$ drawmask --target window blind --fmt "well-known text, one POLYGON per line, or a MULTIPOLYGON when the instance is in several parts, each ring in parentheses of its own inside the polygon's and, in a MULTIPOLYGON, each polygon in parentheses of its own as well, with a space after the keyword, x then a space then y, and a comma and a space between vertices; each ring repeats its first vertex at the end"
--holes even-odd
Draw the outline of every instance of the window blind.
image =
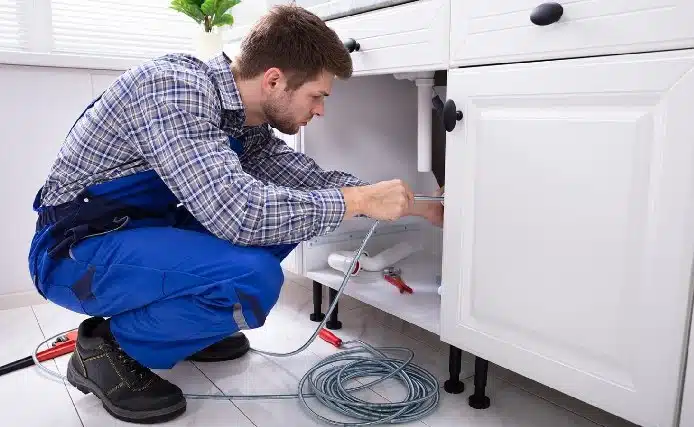
POLYGON ((169 8, 171 0, 51 0, 52 30, 53 52, 68 54, 82 54, 118 57, 137 57, 148 58, 171 52, 193 52, 193 33, 201 30, 193 20, 169 8))
POLYGON ((26 31, 24 23, 24 15, 20 4, 24 0, 0 0, 0 49, 16 51, 26 49, 26 31))

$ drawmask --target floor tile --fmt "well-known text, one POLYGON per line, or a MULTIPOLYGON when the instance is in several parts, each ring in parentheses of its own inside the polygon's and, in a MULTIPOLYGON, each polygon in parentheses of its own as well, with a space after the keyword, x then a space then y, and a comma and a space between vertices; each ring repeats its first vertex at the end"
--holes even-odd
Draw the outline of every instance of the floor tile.
MULTIPOLYGON (((252 427, 253 423, 230 400, 204 399, 187 399, 187 408, 184 414, 166 424, 173 426, 227 426, 252 427)), ((220 390, 191 362, 182 362, 169 370, 154 370, 158 375, 180 387, 184 393, 220 395, 220 390)), ((117 420, 105 411, 100 400, 92 394, 85 395, 73 387, 68 387, 69 391, 85 427, 118 426, 129 426, 133 424, 117 420)), ((69 357, 65 356, 58 359, 59 368, 61 373, 65 373, 69 357)))
POLYGON ((509 384, 490 376, 486 393, 491 401, 491 407, 481 410, 471 408, 468 404, 467 398, 474 390, 472 379, 466 380, 466 390, 461 394, 449 394, 442 391, 440 405, 437 411, 421 421, 431 427, 449 427, 453 425, 465 427, 599 427, 587 419, 563 409, 509 384))
POLYGON ((256 394, 273 394, 294 393, 297 386, 297 379, 280 368, 277 364, 268 358, 256 353, 248 353, 242 358, 230 361, 213 363, 205 363, 195 362, 203 373, 214 382, 217 387, 227 394, 237 395, 256 394))
POLYGON ((551 402, 571 412, 578 413, 596 423, 606 427, 640 427, 635 424, 596 408, 584 402, 567 395, 556 390, 545 386, 530 379, 500 367, 490 365, 490 373, 494 372, 497 377, 502 379, 506 382, 540 398, 551 402))
POLYGON ((50 302, 49 303, 38 305, 32 307, 43 332, 47 338, 56 334, 70 330, 77 329, 82 321, 89 316, 73 312, 50 302))
MULTIPOLYGON (((253 400, 235 401, 245 414, 249 416, 258 427, 307 427, 311 426, 320 427, 328 425, 313 414, 311 409, 321 416, 333 421, 345 423, 359 422, 360 420, 332 410, 319 402, 314 398, 306 398, 308 409, 304 406, 299 399, 271 400, 253 400)), ((382 403, 386 402, 383 398, 367 389, 355 393, 354 396, 367 402, 382 403)), ((411 422, 398 425, 407 426, 415 426, 426 427, 422 422, 411 422)))
MULTIPOLYGON (((186 411, 183 415, 167 424, 175 426, 190 426, 194 425, 219 426, 237 425, 243 427, 254 426, 230 400, 213 400, 189 399, 186 411)), ((178 363, 172 370, 156 370, 159 375, 177 385, 186 393, 205 394, 221 394, 218 388, 194 365, 188 362, 178 363)), ((132 425, 118 420, 105 411, 100 400, 91 394, 85 395, 69 385, 68 390, 85 427, 132 425)), ((35 306, 34 311, 44 333, 49 336, 68 330, 77 328, 82 320, 88 316, 71 312, 53 304, 45 304, 40 306, 35 306)), ((56 359, 59 372, 65 374, 70 355, 66 355, 56 359)))
MULTIPOLYGON (((12 421, 6 425, 28 426, 52 426, 56 425, 70 427, 83 426, 64 384, 47 376, 36 367, 32 366, 0 377, 0 389, 5 395, 2 406, 2 417, 5 422, 12 421), (37 404, 41 404, 41 411, 34 410, 37 404)), ((3 344, 0 348, 0 365, 28 356, 44 338, 31 306, 0 311, 0 333, 3 338, 3 344)), ((55 370, 55 363, 50 361, 45 364, 55 370)))
MULTIPOLYGON (((189 399, 186 414, 167 425, 186 426, 198 425, 213 426, 267 427, 318 426, 326 425, 311 414, 297 398, 252 400, 239 396, 251 394, 295 394, 301 377, 326 357, 343 352, 318 338, 304 352, 290 357, 272 357, 252 352, 237 360, 217 363, 181 362, 172 369, 156 372, 178 385, 187 393, 219 395, 223 392, 234 395, 235 399, 189 399)), ((452 395, 440 389, 441 402, 436 411, 422 420, 404 425, 439 427, 457 426, 472 427, 595 427, 599 424, 609 427, 635 427, 597 409, 513 373, 491 365, 487 391, 493 405, 486 410, 474 410, 467 405, 467 398, 473 390, 474 356, 464 352, 461 377, 467 386, 464 394, 452 395)), ((126 425, 110 416, 93 395, 85 395, 72 387, 44 377, 33 367, 0 378, 0 390, 12 390, 7 412, 16 425, 49 426, 99 426, 126 425), (27 402, 41 401, 45 411, 28 410, 27 402)), ((415 352, 415 363, 433 374, 441 387, 448 377, 448 346, 431 333, 346 296, 338 309, 343 328, 332 332, 344 341, 361 340, 375 347, 405 347, 415 352)), ((310 338, 320 323, 310 321, 309 315, 313 310, 311 281, 288 277, 277 304, 263 327, 246 332, 253 348, 281 353, 296 350, 310 338)), ((7 338, 0 350, 0 364, 28 355, 44 337, 76 328, 86 316, 70 312, 51 303, 0 312, 0 331, 7 338)), ((405 389, 395 378, 356 393, 361 398, 374 403, 395 402, 405 397, 405 389)), ((351 422, 355 420, 327 409, 314 398, 307 398, 309 406, 330 419, 351 422)), ((64 374, 70 355, 46 363, 50 367, 64 374)), ((328 308, 328 291, 325 287, 323 310, 328 308)), ((401 360, 405 354, 389 352, 401 360)), ((360 378, 364 384, 370 378, 360 378)))

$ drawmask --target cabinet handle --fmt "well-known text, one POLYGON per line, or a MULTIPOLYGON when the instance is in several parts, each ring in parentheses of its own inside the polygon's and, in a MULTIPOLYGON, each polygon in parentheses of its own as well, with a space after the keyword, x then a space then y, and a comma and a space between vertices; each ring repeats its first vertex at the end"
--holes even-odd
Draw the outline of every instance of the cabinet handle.
POLYGON ((533 24, 540 26, 550 25, 559 21, 563 14, 563 8, 561 4, 553 2, 549 3, 544 3, 536 7, 532 12, 530 16, 530 19, 533 24))
POLYGON ((443 110, 443 121, 444 127, 446 131, 450 132, 456 127, 456 122, 462 120, 463 116, 462 111, 456 109, 456 103, 450 99, 445 102, 443 110))
POLYGON ((355 51, 359 51, 361 45, 352 38, 348 38, 344 43, 345 48, 351 53, 355 51))

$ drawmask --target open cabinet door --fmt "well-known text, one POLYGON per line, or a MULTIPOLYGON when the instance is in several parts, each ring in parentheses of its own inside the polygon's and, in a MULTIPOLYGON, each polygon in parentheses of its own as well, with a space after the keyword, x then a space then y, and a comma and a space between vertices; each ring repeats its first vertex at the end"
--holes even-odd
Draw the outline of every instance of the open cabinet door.
POLYGON ((447 97, 463 113, 447 140, 445 221, 441 340, 638 424, 650 427, 674 427, 687 325, 694 240, 694 51, 673 52, 459 69, 449 72, 447 97))
MULTIPOLYGON (((303 256, 302 252, 304 243, 302 242, 285 258, 281 264, 281 267, 285 270, 297 275, 303 275, 303 256)), ((292 150, 301 152, 301 137, 303 130, 299 133, 295 135, 284 134, 276 129, 273 129, 275 136, 283 140, 292 150)))

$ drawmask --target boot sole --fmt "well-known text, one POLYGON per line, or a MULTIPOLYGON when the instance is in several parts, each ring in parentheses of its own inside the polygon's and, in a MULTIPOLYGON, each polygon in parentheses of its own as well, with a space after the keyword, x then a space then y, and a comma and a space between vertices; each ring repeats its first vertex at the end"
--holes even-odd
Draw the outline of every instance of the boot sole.
POLYGON ((112 403, 96 384, 76 371, 72 366, 72 364, 68 364, 67 373, 67 381, 82 393, 87 394, 91 393, 100 399, 105 410, 114 417, 120 420, 133 423, 144 424, 154 424, 169 421, 179 416, 185 412, 187 404, 185 399, 178 403, 169 407, 154 410, 134 411, 118 407, 112 403))

